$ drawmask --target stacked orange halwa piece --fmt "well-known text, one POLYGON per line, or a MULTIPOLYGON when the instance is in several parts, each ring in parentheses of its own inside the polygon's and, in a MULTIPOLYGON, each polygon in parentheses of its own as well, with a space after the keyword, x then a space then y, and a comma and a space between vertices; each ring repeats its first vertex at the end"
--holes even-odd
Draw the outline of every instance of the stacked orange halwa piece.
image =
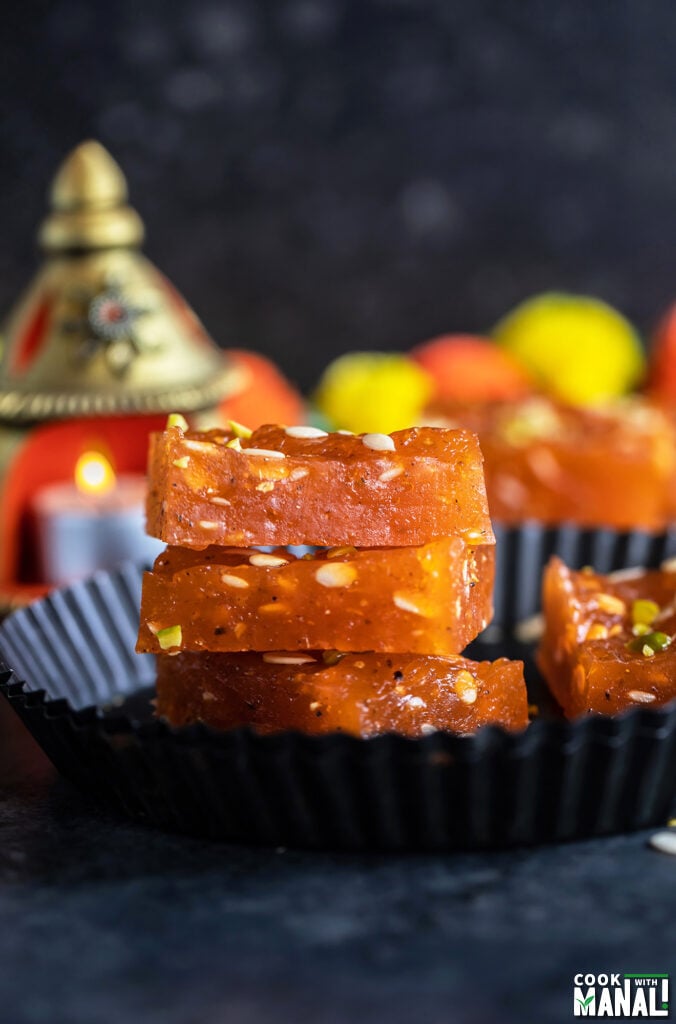
POLYGON ((247 725, 262 733, 295 728, 310 733, 342 731, 364 737, 391 731, 415 737, 441 729, 467 733, 488 722, 519 729, 527 725, 527 704, 522 663, 505 660, 477 663, 459 655, 491 619, 495 542, 487 510, 481 453, 475 436, 467 431, 424 427, 385 434, 328 433, 312 427, 263 426, 252 434, 234 423, 230 431, 191 432, 181 417, 171 417, 166 431, 151 438, 148 530, 169 545, 144 580, 138 651, 158 653, 157 713, 177 725, 199 720, 224 729, 247 725), (300 544, 316 549, 298 557, 286 549, 300 544))

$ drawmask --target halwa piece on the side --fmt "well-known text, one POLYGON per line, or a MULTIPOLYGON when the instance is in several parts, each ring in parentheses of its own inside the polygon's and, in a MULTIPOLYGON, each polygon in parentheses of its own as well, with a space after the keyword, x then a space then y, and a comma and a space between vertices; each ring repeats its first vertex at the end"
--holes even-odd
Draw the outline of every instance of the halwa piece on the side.
POLYGON ((494 567, 494 545, 469 548, 462 539, 455 537, 418 547, 361 549, 341 546, 298 559, 281 547, 268 554, 245 549, 211 548, 198 552, 170 547, 157 558, 153 571, 144 577, 138 650, 156 652, 167 649, 167 628, 181 626, 181 640, 174 646, 181 650, 226 652, 319 649, 401 651, 448 655, 460 653, 491 620, 494 567))
POLYGON ((522 662, 505 660, 477 663, 459 657, 445 658, 418 655, 348 654, 341 657, 334 652, 221 654, 203 653, 162 654, 158 659, 157 713, 176 726, 201 721, 221 730, 247 726, 263 734, 292 729, 315 735, 338 731, 365 738, 390 731, 415 738, 440 730, 469 734, 484 724, 496 724, 515 731, 525 728, 529 722, 522 662))
POLYGON ((229 431, 194 432, 173 424, 162 433, 152 435, 149 467, 148 532, 169 544, 202 550, 210 545, 352 545, 359 547, 419 545, 458 534, 474 545, 492 542, 493 537, 486 500, 482 457, 476 437, 468 431, 421 428, 361 436, 326 432, 306 427, 263 426, 248 437, 229 431))
POLYGON ((612 714, 637 706, 653 707, 665 704, 676 698, 676 643, 672 644, 676 628, 676 567, 652 571, 638 570, 603 576, 590 570, 572 571, 558 558, 553 558, 546 569, 543 588, 544 634, 537 660, 550 689, 568 717, 575 717, 589 713, 612 714))
POLYGON ((529 519, 551 524, 566 522, 623 529, 660 529, 672 516, 676 458, 672 427, 662 410, 640 398, 622 400, 594 409, 581 409, 564 405, 544 397, 531 397, 524 400, 484 404, 441 403, 428 411, 429 421, 469 429, 478 435, 485 460, 486 485, 491 516, 496 520, 510 525, 529 519))

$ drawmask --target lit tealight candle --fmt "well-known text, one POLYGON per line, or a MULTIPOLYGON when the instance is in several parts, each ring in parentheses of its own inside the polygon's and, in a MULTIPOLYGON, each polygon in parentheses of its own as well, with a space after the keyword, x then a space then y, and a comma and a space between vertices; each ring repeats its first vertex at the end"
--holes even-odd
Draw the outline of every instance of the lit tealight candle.
POLYGON ((87 451, 80 456, 75 467, 73 481, 49 485, 36 494, 33 505, 36 521, 41 581, 53 585, 60 585, 88 575, 98 569, 110 568, 126 560, 151 562, 162 548, 160 542, 146 535, 144 503, 147 483, 141 475, 116 475, 108 459, 99 451, 87 451))

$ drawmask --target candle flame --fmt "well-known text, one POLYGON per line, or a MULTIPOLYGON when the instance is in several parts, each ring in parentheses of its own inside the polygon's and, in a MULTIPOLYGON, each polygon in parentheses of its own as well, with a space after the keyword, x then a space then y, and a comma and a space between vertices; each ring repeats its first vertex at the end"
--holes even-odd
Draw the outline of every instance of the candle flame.
POLYGON ((99 495, 107 493, 115 487, 116 479, 114 470, 110 462, 102 453, 95 451, 85 451, 77 460, 74 472, 74 477, 76 486, 80 492, 86 494, 99 495))

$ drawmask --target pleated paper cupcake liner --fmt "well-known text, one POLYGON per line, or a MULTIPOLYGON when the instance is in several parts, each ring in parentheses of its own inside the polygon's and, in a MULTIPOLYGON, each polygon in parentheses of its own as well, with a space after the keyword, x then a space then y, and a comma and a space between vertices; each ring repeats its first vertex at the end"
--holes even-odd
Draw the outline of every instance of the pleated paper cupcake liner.
MULTIPOLYGON (((134 654, 142 570, 129 566, 75 585, 13 615, 0 627, 0 649, 3 661, 0 689, 59 770, 79 787, 135 819, 163 829, 235 841, 330 849, 373 850, 426 850, 486 848, 574 839, 661 824, 671 811, 676 790, 676 708, 638 709, 615 719, 589 718, 573 723, 543 716, 518 735, 489 726, 466 738, 438 732, 417 740, 389 735, 363 740, 343 735, 313 737, 290 733, 262 737, 243 729, 221 734, 200 724, 176 730, 153 717, 154 659, 134 654)), ((532 698, 543 699, 529 649, 509 638, 500 644, 474 643, 472 657, 525 656, 532 698)))
POLYGON ((636 530, 624 532, 605 528, 583 528, 571 524, 551 527, 535 522, 527 522, 518 526, 510 527, 494 523, 496 538, 496 579, 494 595, 495 612, 493 626, 501 629, 507 634, 513 632, 517 624, 539 612, 543 569, 551 557, 558 554, 569 567, 578 569, 590 564, 598 572, 604 574, 631 567, 658 568, 662 562, 676 556, 676 527, 657 533, 636 530))

